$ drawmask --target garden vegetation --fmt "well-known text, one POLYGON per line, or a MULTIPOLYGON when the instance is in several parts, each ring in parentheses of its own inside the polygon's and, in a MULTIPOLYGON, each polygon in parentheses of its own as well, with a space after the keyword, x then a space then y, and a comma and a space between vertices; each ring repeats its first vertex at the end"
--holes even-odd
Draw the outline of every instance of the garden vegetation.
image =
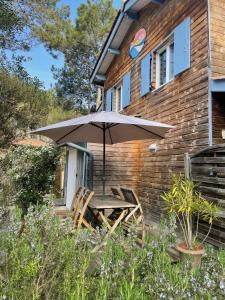
POLYGON ((4 221, 1 225, 0 236, 0 299, 19 299, 28 300, 32 299, 61 300, 93 299, 98 300, 119 299, 123 300, 192 299, 214 299, 221 300, 225 298, 225 250, 217 251, 208 246, 206 253, 203 258, 201 268, 192 273, 191 264, 188 259, 174 264, 167 252, 168 247, 175 241, 175 223, 173 218, 162 224, 158 234, 147 238, 145 245, 142 249, 135 242, 135 231, 131 231, 125 236, 121 230, 111 237, 105 247, 98 253, 93 253, 92 249, 100 242, 104 233, 100 231, 94 235, 86 230, 72 231, 72 222, 61 225, 59 220, 53 215, 53 207, 49 204, 42 206, 30 207, 25 219, 25 226, 22 233, 21 226, 23 222, 21 215, 21 210, 16 209, 11 213, 6 230, 4 221))

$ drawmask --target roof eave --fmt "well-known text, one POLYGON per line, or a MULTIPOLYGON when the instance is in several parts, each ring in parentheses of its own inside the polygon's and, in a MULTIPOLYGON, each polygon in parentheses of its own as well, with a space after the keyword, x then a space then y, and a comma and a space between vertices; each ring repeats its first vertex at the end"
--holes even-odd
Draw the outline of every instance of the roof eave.
POLYGON ((105 42, 98 58, 95 65, 90 78, 91 83, 95 83, 94 81, 97 74, 98 70, 102 63, 106 55, 112 41, 118 29, 123 18, 123 12, 120 10, 118 13, 116 18, 113 24, 110 32, 105 42))
MULTIPOLYGON (((110 48, 115 48, 111 46, 111 45, 120 29, 120 25, 121 27, 124 22, 124 30, 122 27, 122 33, 127 32, 130 26, 137 17, 138 12, 147 5, 151 3, 162 5, 165 0, 128 0, 123 6, 123 8, 119 11, 108 36, 105 42, 98 58, 95 65, 90 78, 90 82, 93 84, 104 85, 104 79, 100 83, 98 78, 97 80, 95 75, 101 76, 105 75, 108 69, 108 68, 116 54, 117 53, 109 53, 108 50, 110 48), (106 71, 102 72, 99 72, 104 62, 106 61, 106 68, 105 66, 106 71), (108 63, 105 59, 108 58, 108 63), (127 21, 129 18, 130 22, 127 21)), ((119 46, 120 46, 124 38, 123 36, 118 46, 115 50, 119 50, 119 46)))

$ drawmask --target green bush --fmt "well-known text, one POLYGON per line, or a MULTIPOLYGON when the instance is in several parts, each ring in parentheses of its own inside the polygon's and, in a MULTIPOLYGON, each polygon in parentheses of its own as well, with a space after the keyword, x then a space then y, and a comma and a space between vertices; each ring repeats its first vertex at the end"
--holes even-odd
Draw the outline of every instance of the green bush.
POLYGON ((225 298, 225 250, 217 251, 211 247, 207 247, 207 252, 203 259, 201 269, 191 272, 191 261, 185 261, 173 265, 167 251, 168 245, 174 241, 174 222, 172 221, 162 224, 158 235, 148 237, 144 248, 138 247, 134 242, 135 232, 131 232, 125 237, 121 229, 108 240, 107 245, 98 253, 92 253, 93 247, 101 241, 104 229, 94 235, 86 230, 82 230, 71 233, 72 221, 61 226, 58 219, 54 217, 52 208, 48 206, 40 206, 35 209, 30 207, 25 218, 25 227, 21 233, 21 227, 23 223, 21 219, 21 212, 17 210, 11 215, 10 225, 7 231, 0 231, 0 299, 47 300, 98 300, 119 299, 123 300, 192 299, 215 299, 219 300, 225 298))
POLYGON ((51 192, 54 176, 58 161, 59 152, 55 147, 49 146, 43 147, 21 146, 9 148, 6 157, 0 161, 0 185, 2 202, 11 203, 15 203, 21 208, 25 214, 30 204, 43 203, 43 198, 46 194, 51 192))

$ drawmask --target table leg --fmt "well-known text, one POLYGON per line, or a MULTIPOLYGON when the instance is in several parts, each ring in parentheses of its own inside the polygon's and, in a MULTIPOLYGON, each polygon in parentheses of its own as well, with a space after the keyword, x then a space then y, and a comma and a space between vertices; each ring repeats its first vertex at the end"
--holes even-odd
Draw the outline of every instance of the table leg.
POLYGON ((114 232, 117 227, 120 223, 127 213, 128 210, 126 209, 122 211, 122 212, 116 221, 111 228, 108 233, 107 233, 105 238, 107 237, 114 232))
POLYGON ((99 214, 103 222, 110 231, 111 227, 111 226, 108 221, 104 215, 104 213, 100 211, 99 214))
POLYGON ((123 210, 122 212, 116 221, 105 236, 102 242, 92 250, 92 253, 94 253, 101 249, 102 247, 106 245, 107 241, 106 240, 109 236, 110 235, 115 231, 117 227, 126 215, 128 211, 128 209, 123 210))

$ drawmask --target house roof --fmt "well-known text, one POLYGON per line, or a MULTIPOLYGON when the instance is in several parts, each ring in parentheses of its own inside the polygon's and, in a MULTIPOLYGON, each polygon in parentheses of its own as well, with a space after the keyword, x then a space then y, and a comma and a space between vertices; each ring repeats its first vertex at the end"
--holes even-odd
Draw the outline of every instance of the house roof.
POLYGON ((115 56, 119 54, 119 49, 129 29, 132 24, 138 17, 139 11, 149 4, 152 3, 159 5, 163 4, 165 0, 127 0, 123 5, 123 7, 119 10, 114 22, 105 42, 98 58, 95 65, 90 78, 91 83, 102 85, 104 84, 105 76, 106 73, 115 56))

